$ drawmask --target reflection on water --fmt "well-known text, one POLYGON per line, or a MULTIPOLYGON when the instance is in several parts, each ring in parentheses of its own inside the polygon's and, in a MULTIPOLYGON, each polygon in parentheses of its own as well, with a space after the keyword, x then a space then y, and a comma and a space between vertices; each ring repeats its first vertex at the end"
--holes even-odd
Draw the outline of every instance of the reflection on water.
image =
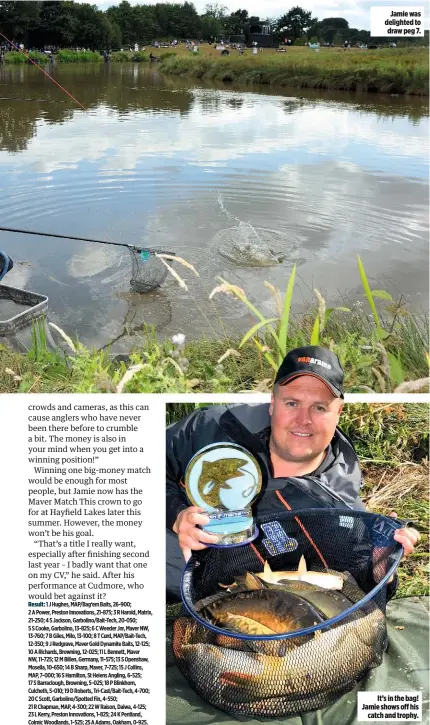
MULTIPOLYGON (((197 267, 199 278, 177 264, 175 269, 187 279, 188 292, 169 277, 161 290, 141 296, 130 290, 131 260, 126 248, 1 233, 0 244, 17 262, 6 282, 49 295, 52 319, 84 342, 100 347, 114 341, 113 351, 126 351, 148 324, 166 335, 181 331, 191 335, 217 331, 219 323, 208 296, 220 276, 240 285, 263 310, 274 312, 264 279, 284 289, 293 263, 299 264, 294 303, 302 304, 317 286, 331 304, 348 293, 355 299, 361 293, 355 255, 361 255, 373 287, 403 292, 415 308, 427 308, 427 261, 428 195, 427 170, 428 113, 423 100, 306 92, 248 90, 162 76, 140 65, 103 66, 59 67, 49 70, 88 110, 82 111, 34 67, 0 68, 0 217, 2 225, 162 248, 182 256, 197 267), (272 253, 278 256, 270 268, 260 262, 272 253), (257 264, 246 262, 251 251, 257 264)), ((237 328, 247 323, 242 306, 217 295, 217 313, 237 328)))
POLYGON ((123 299, 126 303, 123 320, 117 329, 121 330, 118 334, 110 339, 101 347, 105 348, 109 346, 116 350, 128 350, 136 341, 140 337, 144 337, 147 331, 148 326, 156 326, 158 330, 162 330, 168 326, 172 319, 172 314, 171 301, 162 288, 156 292, 145 294, 143 301, 142 295, 133 291, 118 293, 118 299, 123 299))

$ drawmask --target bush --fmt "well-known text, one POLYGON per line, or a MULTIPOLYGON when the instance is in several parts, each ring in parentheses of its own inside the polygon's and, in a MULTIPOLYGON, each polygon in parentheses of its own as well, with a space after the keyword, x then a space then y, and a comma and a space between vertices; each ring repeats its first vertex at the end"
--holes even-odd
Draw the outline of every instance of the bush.
POLYGON ((31 51, 27 56, 20 52, 16 51, 11 51, 5 54, 5 62, 12 64, 25 64, 29 62, 28 58, 30 58, 35 62, 42 64, 49 63, 49 56, 46 55, 37 51, 31 51))
POLYGON ((296 46, 303 46, 307 45, 308 41, 308 40, 307 36, 302 36, 302 37, 295 39, 293 45, 296 46))
POLYGON ((131 55, 131 61, 134 62, 149 62, 149 56, 148 56, 142 51, 136 51, 138 52, 133 52, 131 55))
POLYGON ((110 56, 110 60, 113 62, 149 62, 149 56, 145 52, 141 51, 114 51, 110 56))
POLYGON ((131 56, 132 54, 128 51, 124 51, 118 50, 120 51, 115 51, 111 53, 110 58, 111 62, 127 62, 131 61, 131 56))
POLYGON ((104 59, 98 52, 88 51, 61 50, 57 52, 55 57, 57 61, 63 63, 86 62, 100 62, 104 59))

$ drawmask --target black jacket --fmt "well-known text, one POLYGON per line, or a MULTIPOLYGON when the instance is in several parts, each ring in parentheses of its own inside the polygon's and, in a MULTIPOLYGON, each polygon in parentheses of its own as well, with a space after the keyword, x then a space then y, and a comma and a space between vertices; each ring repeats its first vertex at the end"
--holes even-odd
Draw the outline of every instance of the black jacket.
POLYGON ((0 281, 13 267, 13 260, 4 252, 0 250, 0 281))
POLYGON ((188 463, 194 454, 206 445, 217 442, 234 442, 245 447, 258 459, 263 475, 262 492, 253 507, 254 515, 259 516, 280 511, 285 512, 285 508, 276 494, 277 489, 292 509, 317 508, 348 508, 366 510, 359 496, 362 478, 358 460, 351 441, 337 428, 327 458, 328 464, 320 466, 313 474, 299 477, 273 478, 268 446, 270 430, 269 404, 232 404, 200 409, 168 428, 166 436, 167 481, 166 524, 171 530, 178 513, 192 503, 187 500, 182 480, 188 463))

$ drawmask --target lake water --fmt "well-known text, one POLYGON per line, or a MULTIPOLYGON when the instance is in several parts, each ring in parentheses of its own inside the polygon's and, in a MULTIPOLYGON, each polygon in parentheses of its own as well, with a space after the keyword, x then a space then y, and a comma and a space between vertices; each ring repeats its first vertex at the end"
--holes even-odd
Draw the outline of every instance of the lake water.
POLYGON ((219 318, 231 329, 248 327, 251 320, 241 304, 221 294, 214 297, 215 308, 208 298, 220 277, 239 285, 267 316, 274 313, 273 300, 264 280, 285 289, 293 262, 298 263, 294 302, 297 311, 312 299, 314 286, 326 297, 328 304, 361 299, 362 292, 356 258, 360 254, 372 287, 404 295, 414 310, 428 309, 428 120, 426 99, 346 94, 327 94, 291 89, 248 89, 166 77, 146 65, 96 66, 62 66, 49 72, 87 108, 84 112, 36 68, 0 66, 0 225, 160 248, 175 253, 194 265, 200 277, 176 263, 174 268, 187 282, 187 292, 170 276, 159 290, 143 295, 130 290, 131 258, 127 248, 0 232, 0 248, 10 253, 16 264, 5 283, 49 295, 50 319, 86 343, 99 348, 113 342, 113 352, 128 351, 146 324, 154 325, 162 336, 182 332, 192 337, 219 331, 219 318), (245 243, 267 246, 283 262, 267 267, 242 265, 245 243))

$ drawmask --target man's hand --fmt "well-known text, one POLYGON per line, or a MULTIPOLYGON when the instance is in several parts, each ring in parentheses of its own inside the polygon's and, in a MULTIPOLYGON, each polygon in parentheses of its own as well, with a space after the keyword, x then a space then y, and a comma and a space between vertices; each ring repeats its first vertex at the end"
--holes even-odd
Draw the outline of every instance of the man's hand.
POLYGON ((186 562, 188 561, 193 550, 200 550, 206 548, 208 544, 217 543, 218 537, 207 533, 197 527, 209 524, 209 519, 202 508, 195 506, 191 506, 181 511, 178 515, 172 530, 178 535, 179 544, 186 562))
MULTIPOLYGON (((404 550, 403 557, 407 556, 413 552, 415 546, 421 538, 419 532, 415 529, 411 527, 404 527, 406 528, 397 529, 394 534, 393 537, 396 541, 402 545, 404 550)), ((392 512, 388 515, 393 518, 397 518, 397 512, 392 512)), ((387 584, 391 583, 394 579, 394 575, 388 580, 387 584)))
MULTIPOLYGON (((413 551, 415 546, 419 541, 421 537, 419 532, 415 529, 411 527, 404 527, 406 528, 397 529, 394 534, 393 537, 396 541, 402 545, 404 550, 404 556, 410 555, 413 551)), ((389 515, 394 518, 397 518, 397 514, 393 512, 389 515)))
MULTIPOLYGON (((415 546, 421 538, 419 533, 415 528, 406 527, 405 528, 397 529, 393 535, 394 539, 403 546, 404 552, 403 556, 407 556, 413 552, 415 546)), ((373 551, 373 563, 375 580, 380 581, 386 572, 386 561, 382 568, 381 563, 381 557, 383 560, 384 554, 384 548, 380 548, 376 547, 373 551)), ((397 518, 396 512, 392 512, 388 515, 393 518, 397 518)), ((386 583, 389 584, 395 579, 393 574, 386 583)))

